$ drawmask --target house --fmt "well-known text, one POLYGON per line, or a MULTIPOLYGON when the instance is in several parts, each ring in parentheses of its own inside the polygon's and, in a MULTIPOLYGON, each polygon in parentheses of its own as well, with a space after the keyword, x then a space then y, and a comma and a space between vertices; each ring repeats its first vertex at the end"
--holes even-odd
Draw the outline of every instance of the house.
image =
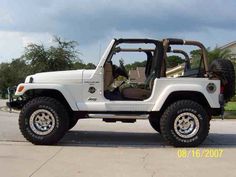
POLYGON ((231 42, 227 44, 220 47, 220 49, 226 50, 230 50, 231 52, 231 54, 236 55, 236 41, 232 41, 234 42, 231 42))
POLYGON ((175 67, 168 69, 167 68, 166 75, 168 77, 178 77, 183 75, 183 72, 185 67, 185 63, 183 63, 175 67))
POLYGON ((231 59, 235 59, 231 61, 234 61, 235 65, 236 63, 236 59, 235 61, 236 55, 236 41, 232 41, 234 42, 231 42, 227 44, 220 47, 220 49, 225 50, 229 50, 231 53, 232 54, 231 59))

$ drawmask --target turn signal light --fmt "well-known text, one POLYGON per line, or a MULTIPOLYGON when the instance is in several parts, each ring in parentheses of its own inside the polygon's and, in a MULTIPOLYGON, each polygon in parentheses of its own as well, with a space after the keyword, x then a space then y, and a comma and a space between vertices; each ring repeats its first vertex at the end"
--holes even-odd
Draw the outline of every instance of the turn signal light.
POLYGON ((24 90, 24 86, 23 85, 19 86, 19 87, 17 91, 20 92, 24 90))

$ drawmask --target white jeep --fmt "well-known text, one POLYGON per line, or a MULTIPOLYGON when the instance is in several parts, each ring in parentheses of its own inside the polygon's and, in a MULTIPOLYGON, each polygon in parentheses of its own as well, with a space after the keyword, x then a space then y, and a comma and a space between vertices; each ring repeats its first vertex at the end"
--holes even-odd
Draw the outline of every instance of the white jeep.
MULTIPOLYGON (((235 94, 235 74, 233 65, 229 60, 221 59, 217 59, 209 66, 205 47, 200 42, 194 41, 187 41, 180 39, 165 39, 161 41, 150 39, 114 39, 110 43, 95 70, 78 70, 40 73, 28 76, 23 83, 19 84, 15 93, 17 100, 12 99, 7 104, 9 107, 22 110, 19 117, 19 127, 24 137, 29 141, 35 144, 47 145, 57 143, 65 134, 70 129, 77 123, 78 119, 92 118, 100 118, 107 122, 114 122, 119 121, 132 123, 139 119, 144 119, 148 120, 153 128, 162 135, 165 140, 172 145, 176 146, 193 147, 202 143, 207 136, 210 128, 210 123, 211 116, 223 115, 224 105, 235 94), (185 67, 182 73, 177 77, 166 77, 167 69, 166 70, 167 53, 172 51, 177 53, 180 50, 171 50, 172 46, 191 45, 199 47, 200 59, 197 63, 198 67, 191 67, 194 59, 186 59, 185 67), (144 81, 140 81, 133 83, 123 64, 127 60, 133 57, 140 57, 141 54, 146 63, 144 81), (119 66, 113 64, 122 58, 119 66)), ((182 50, 182 54, 187 55, 182 50)), ((138 73, 139 76, 143 73, 138 73)))

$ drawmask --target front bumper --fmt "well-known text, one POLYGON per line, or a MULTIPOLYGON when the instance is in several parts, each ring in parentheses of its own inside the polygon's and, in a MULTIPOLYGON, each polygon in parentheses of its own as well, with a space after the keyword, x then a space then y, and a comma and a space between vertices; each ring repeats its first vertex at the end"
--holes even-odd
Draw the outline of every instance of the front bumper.
POLYGON ((12 109, 19 110, 23 107, 25 103, 24 99, 20 96, 21 97, 15 97, 16 88, 15 86, 13 87, 9 87, 8 90, 8 96, 9 100, 6 104, 6 106, 10 108, 10 110, 12 109))
POLYGON ((6 103, 6 106, 10 108, 11 109, 19 110, 23 108, 21 107, 23 107, 25 102, 22 100, 15 99, 17 100, 12 100, 6 103))

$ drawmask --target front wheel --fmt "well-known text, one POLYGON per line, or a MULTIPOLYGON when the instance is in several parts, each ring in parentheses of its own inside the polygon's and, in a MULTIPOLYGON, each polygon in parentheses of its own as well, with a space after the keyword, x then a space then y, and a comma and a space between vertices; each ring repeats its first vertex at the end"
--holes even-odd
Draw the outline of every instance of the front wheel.
POLYGON ((49 145, 57 143, 64 135, 68 129, 69 125, 69 121, 67 112, 63 105, 54 98, 44 97, 37 97, 28 102, 23 108, 20 114, 19 119, 19 125, 22 135, 29 141, 34 144, 43 145, 49 145))
POLYGON ((203 142, 207 136, 209 131, 210 126, 209 121, 210 120, 209 116, 203 107, 197 103, 193 101, 189 100, 181 100, 172 104, 168 107, 167 108, 163 114, 160 120, 160 126, 162 134, 164 139, 172 145, 173 145, 177 147, 193 147, 197 146, 203 142))

